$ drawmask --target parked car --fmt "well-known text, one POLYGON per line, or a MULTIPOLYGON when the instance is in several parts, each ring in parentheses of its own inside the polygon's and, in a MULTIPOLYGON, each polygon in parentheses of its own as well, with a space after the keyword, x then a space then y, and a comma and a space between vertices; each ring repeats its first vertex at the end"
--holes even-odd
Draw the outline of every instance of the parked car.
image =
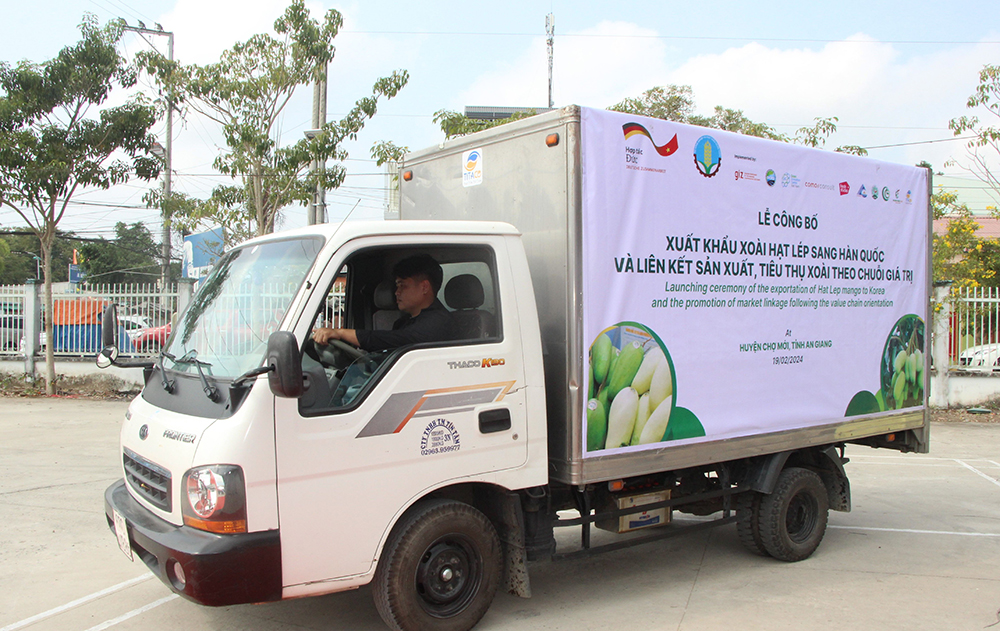
POLYGON ((119 325, 124 329, 126 335, 134 342, 143 330, 154 328, 152 321, 144 315, 118 315, 119 325))
POLYGON ((170 335, 171 329, 171 323, 157 327, 152 327, 139 330, 133 338, 130 334, 130 337, 137 350, 141 352, 149 352, 154 353, 159 351, 165 344, 170 335))
POLYGON ((17 350, 21 339, 23 335, 23 316, 19 315, 2 315, 0 318, 0 351, 10 351, 17 350))
POLYGON ((970 347, 961 353, 959 359, 960 367, 964 369, 987 371, 1000 371, 1000 344, 995 343, 970 347))

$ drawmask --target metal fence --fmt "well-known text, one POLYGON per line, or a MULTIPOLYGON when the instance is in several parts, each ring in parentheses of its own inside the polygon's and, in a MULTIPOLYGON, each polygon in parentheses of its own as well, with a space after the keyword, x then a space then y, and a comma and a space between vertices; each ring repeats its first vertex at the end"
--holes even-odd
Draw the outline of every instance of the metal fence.
POLYGON ((961 288, 953 295, 955 299, 949 322, 949 355, 951 368, 980 372, 995 372, 1000 374, 1000 288, 994 287, 961 288))
POLYGON ((25 285, 16 285, 14 286, 0 286, 0 355, 17 355, 23 333, 23 322, 25 291, 25 285))
MULTIPOLYGON (((149 356, 156 354, 169 337, 172 317, 180 305, 179 287, 175 284, 165 293, 156 285, 87 285, 82 289, 67 290, 61 287, 53 292, 53 324, 54 354, 59 357, 93 357, 101 348, 101 316, 105 305, 116 303, 119 322, 119 346, 122 355, 149 356)), ((225 305, 220 305, 221 311, 232 315, 228 321, 212 323, 220 337, 231 348, 240 348, 260 342, 260 336, 275 329, 283 316, 282 304, 293 289, 268 285, 254 287, 248 286, 225 305)), ((39 325, 39 349, 44 349, 48 342, 44 329, 44 302, 41 285, 0 286, 0 358, 24 357, 24 319, 29 311, 26 301, 38 300, 39 307, 33 311, 41 314, 39 325)), ((320 314, 318 324, 337 327, 344 325, 344 283, 338 280, 329 294, 324 312, 320 314)))
MULTIPOLYGON (((171 317, 178 305, 178 291, 176 285, 164 292, 155 285, 89 285, 69 291, 53 291, 53 350, 55 355, 62 357, 83 357, 95 355, 101 348, 100 324, 104 307, 112 303, 117 303, 121 337, 120 343, 123 354, 151 354, 157 351, 169 332, 168 325, 171 317)), ((33 312, 40 314, 39 331, 39 348, 44 349, 49 342, 43 327, 45 308, 41 285, 22 285, 18 286, 0 286, 0 356, 23 356, 25 351, 24 319, 31 310, 27 308, 26 301, 36 299, 33 292, 39 292, 39 308, 33 312)))

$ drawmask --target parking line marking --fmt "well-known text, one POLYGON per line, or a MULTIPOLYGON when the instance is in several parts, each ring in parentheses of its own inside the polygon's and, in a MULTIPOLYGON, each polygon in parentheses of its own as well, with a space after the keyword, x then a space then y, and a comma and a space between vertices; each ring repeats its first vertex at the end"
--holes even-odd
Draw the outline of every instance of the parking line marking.
POLYGON ((980 476, 989 481, 995 485, 1000 486, 1000 481, 990 476, 961 460, 956 459, 955 461, 980 476))
POLYGON ((889 532, 919 534, 947 535, 981 537, 995 537, 1000 538, 1000 533, 980 533, 970 532, 942 531, 907 529, 854 526, 834 525, 830 524, 828 528, 835 529, 868 531, 889 532))
POLYGON ((37 622, 59 614, 65 611, 126 588, 153 578, 153 574, 145 574, 102 590, 41 613, 23 620, 6 626, 0 629, 0 631, 14 631, 37 622))
POLYGON ((102 631, 166 603, 178 598, 178 594, 173 594, 131 611, 118 617, 104 622, 90 628, 86 631, 102 631))

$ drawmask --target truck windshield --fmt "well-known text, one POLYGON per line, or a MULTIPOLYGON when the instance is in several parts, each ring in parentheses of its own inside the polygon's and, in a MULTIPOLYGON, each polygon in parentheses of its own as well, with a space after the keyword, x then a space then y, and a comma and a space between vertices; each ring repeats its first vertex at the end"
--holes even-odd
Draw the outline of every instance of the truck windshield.
MULTIPOLYGON (((205 372, 215 377, 232 378, 260 365, 271 333, 277 330, 289 305, 323 245, 322 238, 313 237, 275 241, 234 249, 222 256, 208 277, 203 280, 189 307, 177 323, 177 329, 165 351, 171 356, 181 358, 195 353, 205 372)), ((194 370, 192 364, 178 361, 167 364, 176 371, 186 372, 194 370)))

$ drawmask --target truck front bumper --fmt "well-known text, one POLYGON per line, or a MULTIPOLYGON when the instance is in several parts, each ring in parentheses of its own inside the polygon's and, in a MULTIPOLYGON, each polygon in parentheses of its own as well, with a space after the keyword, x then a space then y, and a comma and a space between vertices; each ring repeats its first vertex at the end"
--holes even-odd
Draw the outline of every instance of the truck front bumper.
POLYGON ((134 555, 139 557, 155 575, 176 593, 192 601, 209 606, 219 606, 280 600, 282 592, 280 538, 277 530, 242 534, 222 535, 206 532, 185 526, 178 527, 161 519, 139 504, 129 493, 124 480, 118 480, 105 491, 105 511, 109 526, 114 533, 114 511, 126 519, 128 539, 134 555), (176 572, 176 565, 180 566, 182 573, 176 572))

